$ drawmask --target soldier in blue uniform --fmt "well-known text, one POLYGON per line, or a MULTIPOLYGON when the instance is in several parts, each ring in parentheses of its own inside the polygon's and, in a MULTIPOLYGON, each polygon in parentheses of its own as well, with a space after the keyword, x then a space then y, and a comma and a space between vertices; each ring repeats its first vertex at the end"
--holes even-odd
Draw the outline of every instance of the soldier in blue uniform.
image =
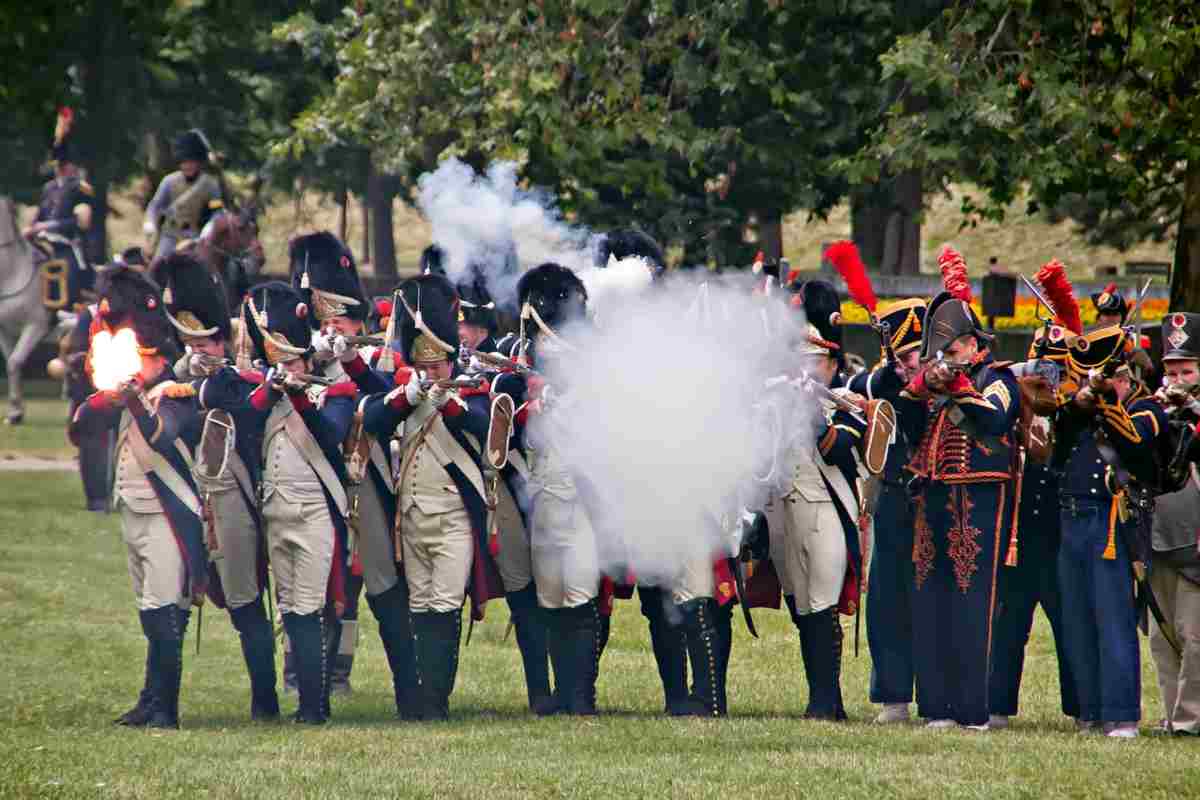
POLYGON ((185 392, 173 397, 176 385, 168 358, 174 339, 162 306, 159 288, 134 269, 118 268, 106 272, 98 287, 102 328, 92 340, 92 357, 99 390, 77 409, 68 431, 73 438, 117 425, 115 504, 121 515, 129 569, 142 627, 148 642, 145 682, 137 704, 116 720, 121 725, 177 728, 184 637, 192 603, 201 601, 207 585, 207 555, 204 544, 199 495, 189 466, 196 433, 195 401, 185 392))
MULTIPOLYGON (((249 395, 262 381, 260 372, 230 368, 226 348, 234 344, 224 285, 203 264, 187 253, 174 253, 156 261, 151 274, 162 288, 166 316, 185 346, 185 354, 175 366, 176 379, 189 382, 186 392, 196 397, 200 419, 194 473, 201 496, 211 561, 209 595, 216 606, 226 609, 239 638, 251 688, 250 714, 253 720, 271 721, 279 718, 273 627, 265 612, 266 542, 257 502, 261 442, 245 412, 249 395)), ((242 337, 244 351, 249 341, 242 337)))
MULTIPOLYGON (((912 505, 907 493, 904 467, 910 458, 912 444, 900 429, 896 431, 897 441, 891 446, 883 473, 877 479, 880 484, 874 510, 874 532, 866 610, 867 641, 871 656, 870 701, 884 706, 876 718, 877 723, 885 724, 908 721, 914 686, 912 601, 913 583, 912 551, 914 522, 912 505)), ((894 400, 904 385, 919 372, 919 355, 926 305, 924 299, 912 298, 898 301, 880 309, 880 321, 886 324, 896 363, 888 363, 886 349, 881 348, 881 364, 872 370, 855 376, 849 384, 852 391, 871 400, 884 399, 894 400)))
POLYGON ((330 675, 340 636, 340 616, 345 607, 345 567, 347 559, 348 478, 341 448, 353 419, 356 390, 350 381, 330 387, 314 387, 302 377, 313 369, 309 304, 291 287, 278 281, 257 286, 246 298, 245 324, 257 355, 271 365, 264 382, 251 393, 246 407, 262 440, 261 506, 280 613, 295 654, 299 702, 296 722, 322 725, 330 716, 330 675))
MULTIPOLYGON (((1017 563, 1001 567, 997 585, 997 608, 992 656, 990 727, 1006 728, 1010 717, 1017 714, 1026 649, 1034 623, 1034 614, 1039 602, 1051 626, 1056 650, 1062 712, 1073 719, 1079 716, 1077 697, 1065 648, 1057 567, 1061 536, 1059 509, 1060 473, 1049 464, 1052 436, 1050 415, 1033 420, 1026 434, 1024 471, 1020 484, 1020 503, 1018 512, 1019 552, 1013 552, 1017 563)), ((1060 378, 1065 374, 1069 340, 1077 334, 1059 317, 1053 324, 1038 330, 1029 350, 1030 365, 1040 360, 1053 366, 1060 378)), ((1075 302, 1072 297, 1053 300, 1057 304, 1075 302)), ((1073 319, 1078 319, 1077 306, 1073 319)))
POLYGON ((77 150, 72 134, 73 112, 68 107, 59 111, 52 150, 55 177, 44 185, 37 213, 32 223, 23 230, 23 235, 35 244, 45 283, 43 303, 52 310, 67 308, 83 299, 82 293, 92 289, 96 279, 86 260, 84 239, 91 229, 95 204, 93 187, 80 175, 77 150))
POLYGON ((897 403, 903 425, 915 445, 908 469, 913 475, 909 485, 914 507, 914 664, 917 676, 919 713, 933 728, 967 727, 986 731, 989 717, 989 680, 996 574, 1012 525, 1013 431, 1020 409, 1019 387, 1010 370, 994 362, 989 351, 990 340, 969 305, 970 292, 965 263, 952 248, 946 247, 939 258, 947 290, 934 298, 928 307, 920 353, 926 366, 901 393, 897 403))
POLYGON ((1060 469, 1062 540, 1058 561, 1065 651, 1076 687, 1079 728, 1119 738, 1137 737, 1141 709, 1140 660, 1133 578, 1149 560, 1137 532, 1148 520, 1142 493, 1158 486, 1160 438, 1167 427, 1162 407, 1147 396, 1145 387, 1134 379, 1126 363, 1131 334, 1117 325, 1096 329, 1072 341, 1067 358, 1068 374, 1056 420, 1053 465, 1060 469))

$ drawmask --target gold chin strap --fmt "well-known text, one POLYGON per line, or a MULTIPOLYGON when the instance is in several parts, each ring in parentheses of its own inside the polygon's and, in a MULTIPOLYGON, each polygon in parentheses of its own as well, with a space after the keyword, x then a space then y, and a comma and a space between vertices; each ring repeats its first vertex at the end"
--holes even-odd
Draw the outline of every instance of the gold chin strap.
POLYGON ((546 324, 532 304, 527 302, 522 306, 521 315, 521 338, 525 339, 525 321, 531 318, 539 329, 558 350, 572 351, 576 349, 556 333, 550 326, 546 324))
POLYGON ((446 353, 451 354, 457 353, 458 348, 445 342, 441 339, 426 325, 420 312, 419 308, 415 311, 407 302, 401 293, 397 293, 397 297, 413 319, 415 325, 422 335, 418 338, 418 342, 423 338, 428 338, 432 345, 437 347, 446 353))
POLYGON ((219 331, 219 326, 204 327, 201 321, 190 311, 180 311, 177 317, 169 312, 165 312, 170 323, 184 336, 196 338, 205 338, 213 336, 219 331))
POLYGON ((268 363, 272 365, 287 361, 305 354, 308 349, 291 345, 268 329, 268 318, 266 312, 259 312, 252 295, 246 299, 251 314, 263 338, 263 346, 268 363))
POLYGON ((361 305, 357 299, 323 290, 312 288, 311 290, 314 308, 313 312, 318 320, 322 322, 337 316, 348 316, 349 307, 361 305))

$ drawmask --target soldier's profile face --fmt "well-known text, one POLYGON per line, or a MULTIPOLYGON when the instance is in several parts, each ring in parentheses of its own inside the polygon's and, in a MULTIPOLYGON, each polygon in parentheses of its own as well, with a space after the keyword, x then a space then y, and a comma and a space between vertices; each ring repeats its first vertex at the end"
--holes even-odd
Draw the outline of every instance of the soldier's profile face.
POLYGON ((973 335, 968 334, 960 337, 950 344, 945 352, 948 359, 955 362, 963 363, 968 362, 978 354, 978 343, 973 335))
POLYGON ((1118 313, 1102 312, 1097 314, 1096 323, 1096 327, 1106 327, 1122 324, 1122 316, 1118 313))
POLYGON ((308 369, 306 360, 302 357, 297 357, 280 364, 280 367, 289 373, 294 374, 304 374, 308 369))
POLYGON ((349 336, 358 335, 361 331, 361 322, 345 316, 334 316, 325 321, 324 327, 327 329, 331 328, 343 336, 349 336))
POLYGON ((209 337, 185 337, 185 344, 193 351, 216 357, 223 357, 225 352, 223 341, 216 337, 211 336, 209 337))
POLYGON ((1200 382, 1200 362, 1193 359, 1180 359, 1164 362, 1164 384, 1169 385, 1194 385, 1200 382))
POLYGON ((460 343, 472 349, 477 348, 480 343, 487 337, 488 332, 486 328, 464 322, 458 322, 458 331, 460 343))
POLYGON ((419 365, 428 378, 435 380, 445 380, 451 378, 453 365, 449 360, 444 360, 436 363, 426 364, 419 365))

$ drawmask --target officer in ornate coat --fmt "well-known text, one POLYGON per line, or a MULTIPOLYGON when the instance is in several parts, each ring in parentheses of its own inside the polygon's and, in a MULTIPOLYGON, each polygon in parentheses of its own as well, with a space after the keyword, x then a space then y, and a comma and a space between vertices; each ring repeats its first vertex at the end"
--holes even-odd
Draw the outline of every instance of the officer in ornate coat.
POLYGON ((52 156, 55 176, 43 186, 38 210, 33 222, 23 230, 22 234, 34 244, 45 284, 43 303, 51 310, 66 309, 83 299, 83 292, 91 290, 95 281, 94 273, 87 264, 85 238, 91 229, 95 208, 94 189, 79 173, 77 148, 72 134, 74 115, 70 107, 59 110, 52 148, 52 156))
POLYGON ((1119 738, 1136 737, 1141 712, 1140 663, 1135 598, 1130 586, 1148 559, 1139 529, 1146 530, 1160 476, 1159 449, 1167 421, 1161 406, 1148 397, 1145 387, 1133 377, 1127 363, 1131 334, 1117 325, 1092 330, 1071 342, 1067 361, 1068 373, 1056 418, 1053 465, 1060 470, 1062 540, 1058 562, 1065 649, 1076 688, 1080 728, 1119 738))
POLYGON ((212 152, 207 139, 199 129, 192 129, 181 134, 174 142, 174 154, 180 168, 163 178, 146 210, 143 231, 147 238, 151 240, 154 257, 161 257, 173 252, 181 241, 198 237, 208 219, 225 207, 220 177, 204 169, 210 162, 212 152))
POLYGON ((1152 531, 1151 586, 1181 651, 1177 653, 1160 624, 1151 626, 1150 643, 1164 705, 1165 729, 1177 735, 1200 736, 1200 555, 1197 551, 1198 521, 1200 517, 1200 478, 1196 465, 1200 439, 1196 432, 1200 413, 1200 314, 1179 312, 1167 314, 1162 323, 1164 385, 1155 396, 1167 411, 1174 443, 1170 450, 1170 469, 1182 478, 1183 487, 1156 498, 1152 531))
POLYGON ((1027 426, 1020 444, 1024 468, 1019 481, 1020 498, 1017 523, 1019 549, 1014 541, 1011 556, 1000 569, 997 584, 997 609, 993 639, 989 726, 996 728, 1007 727, 1010 717, 1017 714, 1026 650, 1032 630, 1036 608, 1040 604, 1051 627, 1055 644, 1062 712, 1069 717, 1078 718, 1077 696, 1065 647, 1057 566, 1061 539, 1059 508, 1060 474, 1051 465, 1053 405, 1037 415, 1038 394, 1052 401, 1055 389, 1065 375, 1069 342, 1082 332, 1079 306, 1061 263, 1055 260, 1042 267, 1036 277, 1047 299, 1054 305, 1055 319, 1035 332, 1026 363, 1029 374, 1018 377, 1028 406, 1024 413, 1037 416, 1027 426), (1051 369, 1056 377, 1051 381, 1038 371, 1051 369))
POLYGON ((499 582, 485 547, 487 526, 484 483, 479 461, 480 443, 486 439, 488 423, 487 388, 454 387, 458 301, 450 281, 438 275, 424 275, 405 281, 400 288, 401 307, 397 310, 405 367, 396 373, 394 390, 369 396, 364 407, 364 430, 381 441, 392 441, 396 496, 396 558, 403 562, 416 649, 416 665, 421 687, 421 717, 434 720, 446 720, 457 673, 464 601, 470 588, 475 619, 482 619, 482 604, 501 591, 494 586, 499 582))
POLYGON ((296 722, 321 725, 330 718, 330 675, 340 636, 340 615, 345 609, 345 566, 347 562, 348 479, 341 447, 353 420, 355 395, 353 384, 316 391, 303 376, 312 373, 312 331, 308 318, 311 310, 301 295, 285 283, 271 282, 256 287, 246 298, 245 324, 257 356, 270 365, 263 384, 250 393, 247 409, 262 440, 261 506, 279 607, 295 656, 299 701, 296 722))
POLYGON ((915 521, 913 554, 914 570, 913 618, 919 714, 934 728, 964 726, 986 731, 989 718, 989 680, 996 574, 1011 532, 1013 508, 1013 429, 1019 415, 1021 399, 1015 378, 1007 367, 994 362, 988 349, 990 342, 970 306, 970 287, 961 255, 946 246, 939 258, 947 291, 933 298, 927 310, 920 353, 925 366, 901 393, 897 403, 902 425, 915 446, 908 466, 915 521))
MULTIPOLYGON (((875 721, 882 724, 908 721, 914 686, 912 598, 914 578, 912 556, 914 522, 912 505, 907 492, 907 476, 904 469, 909 460, 914 442, 909 441, 902 430, 897 430, 883 473, 878 478, 878 495, 873 507, 874 531, 866 612, 867 639, 872 661, 870 701, 884 706, 875 721)), ((906 383, 919 372, 919 352, 927 303, 920 297, 897 301, 879 309, 880 321, 886 325, 896 363, 887 363, 887 349, 881 347, 881 363, 871 371, 855 376, 849 384, 852 391, 869 399, 895 399, 906 383)))
POLYGON ((554 442, 571 423, 569 407, 568 363, 570 345, 560 333, 568 324, 582 324, 586 318, 587 290, 571 269, 547 262, 522 275, 518 287, 522 333, 522 360, 553 373, 558 384, 547 384, 544 375, 505 373, 496 378, 493 390, 511 396, 517 409, 515 436, 529 463, 529 525, 533 574, 539 608, 543 609, 549 630, 549 652, 555 680, 554 704, 538 712, 596 715, 596 685, 604 626, 600 602, 601 579, 595 531, 575 476, 564 462, 554 442))
POLYGON ((91 340, 91 358, 97 391, 77 409, 68 431, 72 438, 112 426, 117 418, 116 472, 114 504, 120 512, 134 594, 148 646, 144 687, 136 705, 116 720, 121 725, 178 728, 183 641, 192 603, 201 601, 207 585, 207 555, 203 538, 200 499, 190 468, 196 416, 194 400, 187 395, 172 397, 173 375, 168 357, 175 347, 171 327, 163 311, 159 288, 134 269, 118 268, 106 272, 98 286, 100 315, 104 326, 91 340))
POLYGON ((230 368, 226 349, 235 345, 224 286, 203 264, 187 253, 174 253, 156 261, 151 274, 162 288, 166 316, 185 346, 185 354, 175 365, 177 380, 189 382, 188 389, 174 394, 195 396, 200 416, 194 475, 200 493, 211 562, 209 597, 228 612, 238 635, 251 686, 250 718, 265 721, 278 719, 280 713, 277 694, 273 627, 265 612, 266 544, 258 503, 260 444, 244 411, 249 394, 263 381, 260 372, 230 368), (236 409, 232 414, 221 405, 236 409))

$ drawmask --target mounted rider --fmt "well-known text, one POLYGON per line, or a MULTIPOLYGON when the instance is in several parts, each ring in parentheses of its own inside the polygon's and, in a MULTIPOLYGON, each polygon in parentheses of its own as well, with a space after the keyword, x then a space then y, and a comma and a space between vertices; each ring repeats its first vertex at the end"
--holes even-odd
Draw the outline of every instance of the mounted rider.
POLYGON ((209 219, 225 208, 224 187, 211 147, 203 132, 198 129, 191 129, 181 134, 174 142, 174 153, 180 168, 163 178, 146 210, 143 231, 151 243, 155 258, 171 254, 182 241, 197 237, 209 219), (204 169, 205 165, 211 165, 211 171, 204 169))
POLYGON ((55 176, 43 186, 39 208, 33 222, 23 230, 23 235, 34 243, 43 283, 43 305, 52 310, 63 309, 80 300, 83 290, 91 290, 94 283, 94 274, 85 260, 83 238, 91 228, 94 211, 94 189, 82 176, 77 162, 78 150, 72 135, 74 116, 72 109, 63 107, 58 114, 51 154, 55 176))

